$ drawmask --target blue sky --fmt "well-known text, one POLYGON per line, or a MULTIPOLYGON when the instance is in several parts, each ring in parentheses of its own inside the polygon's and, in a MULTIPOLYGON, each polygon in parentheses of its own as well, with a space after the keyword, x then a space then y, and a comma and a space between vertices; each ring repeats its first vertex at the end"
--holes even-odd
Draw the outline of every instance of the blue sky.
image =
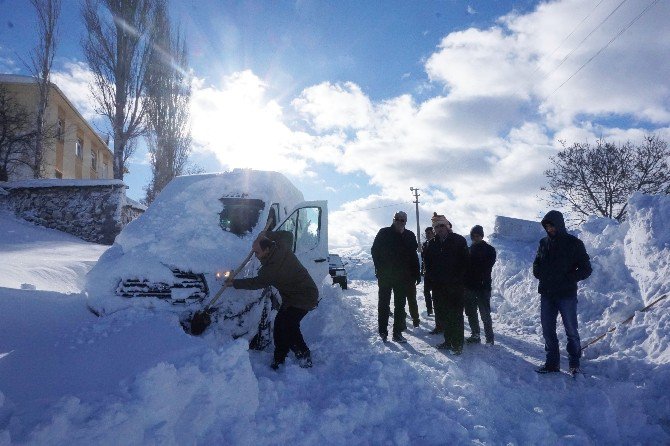
MULTIPOLYGON (((411 217, 409 228, 416 228, 410 185, 421 189, 421 228, 426 226, 433 211, 447 215, 459 233, 467 233, 473 224, 482 224, 488 234, 497 215, 532 219, 548 211, 540 195, 549 158, 560 150, 559 140, 582 142, 604 137, 614 141, 638 140, 649 131, 670 139, 670 4, 653 0, 464 1, 456 0, 428 1, 194 1, 171 2, 171 13, 188 38, 194 80, 193 111, 194 162, 209 172, 244 166, 282 171, 302 189, 307 199, 329 199, 331 247, 368 246, 379 228, 388 224, 395 209, 405 209, 411 217)), ((77 0, 64 0, 54 81, 100 129, 105 124, 94 116, 87 93, 88 72, 79 44, 83 32, 77 0)), ((0 0, 0 72, 26 74, 19 58, 26 56, 35 39, 34 14, 27 0, 0 0)), ((140 198, 150 172, 141 149, 133 158, 126 180, 131 198, 140 198)))

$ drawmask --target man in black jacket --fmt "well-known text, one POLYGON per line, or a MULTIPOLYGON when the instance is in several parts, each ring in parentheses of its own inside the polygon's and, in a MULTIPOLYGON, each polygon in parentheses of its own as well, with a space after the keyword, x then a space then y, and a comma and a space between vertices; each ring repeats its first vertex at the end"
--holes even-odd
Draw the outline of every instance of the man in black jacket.
POLYGON ((590 260, 582 241, 566 232, 563 216, 560 212, 553 210, 548 212, 541 222, 547 234, 540 242, 533 266, 533 274, 539 280, 538 291, 541 296, 541 321, 546 353, 546 363, 536 372, 541 373, 559 372, 560 368, 559 346, 556 330, 557 314, 561 314, 567 338, 570 373, 574 375, 579 372, 581 352, 580 338, 578 332, 577 311, 577 282, 588 278, 592 271, 590 260))
POLYGON ((465 280, 465 310, 471 330, 471 335, 466 341, 470 343, 481 343, 478 309, 484 326, 484 331, 487 344, 494 345, 494 339, 490 306, 492 282, 491 273, 496 260, 496 249, 483 240, 484 234, 482 226, 476 225, 469 231, 472 243, 469 249, 469 265, 465 280))
POLYGON ((289 351, 293 351, 301 367, 305 368, 312 367, 311 353, 303 337, 300 327, 301 322, 308 312, 316 308, 318 304, 319 293, 318 288, 307 270, 291 250, 290 243, 286 243, 286 232, 262 232, 254 242, 252 248, 256 256, 260 260, 261 266, 256 277, 239 279, 226 279, 236 289, 262 289, 269 286, 276 287, 282 299, 282 304, 275 318, 273 334, 275 347, 273 362, 271 366, 275 370, 284 363, 289 351))
POLYGON ((424 257, 426 268, 426 280, 430 281, 435 312, 436 326, 444 328, 444 337, 445 341, 436 347, 442 349, 450 349, 455 354, 461 354, 464 341, 464 280, 469 258, 467 243, 464 237, 451 231, 451 224, 444 216, 435 214, 431 220, 435 229, 436 235, 428 244, 424 257))
POLYGON ((383 341, 387 341, 388 333, 388 323, 390 308, 391 293, 393 292, 394 302, 393 341, 402 343, 407 342, 401 332, 406 328, 405 317, 405 305, 407 296, 413 286, 415 294, 416 285, 421 281, 417 251, 417 241, 414 233, 406 228, 407 216, 405 212, 399 211, 395 215, 391 226, 380 229, 374 240, 371 250, 379 289, 378 294, 378 330, 383 341))

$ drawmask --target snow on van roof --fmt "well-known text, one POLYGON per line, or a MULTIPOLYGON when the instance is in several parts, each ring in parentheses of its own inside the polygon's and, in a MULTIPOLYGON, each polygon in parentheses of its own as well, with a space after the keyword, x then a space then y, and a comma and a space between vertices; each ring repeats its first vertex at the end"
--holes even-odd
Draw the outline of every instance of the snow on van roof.
POLYGON ((213 273, 218 270, 235 268, 250 250, 253 239, 261 229, 266 220, 270 205, 278 202, 288 212, 303 199, 302 193, 282 174, 276 172, 236 169, 230 172, 183 176, 171 181, 142 215, 126 226, 117 237, 113 246, 103 255, 98 263, 87 275, 87 289, 113 291, 121 279, 131 276, 170 283, 174 280, 169 266, 197 273, 213 273), (224 209, 220 197, 235 195, 264 200, 265 207, 255 228, 248 234, 242 237, 226 232, 219 226, 219 213, 224 209))

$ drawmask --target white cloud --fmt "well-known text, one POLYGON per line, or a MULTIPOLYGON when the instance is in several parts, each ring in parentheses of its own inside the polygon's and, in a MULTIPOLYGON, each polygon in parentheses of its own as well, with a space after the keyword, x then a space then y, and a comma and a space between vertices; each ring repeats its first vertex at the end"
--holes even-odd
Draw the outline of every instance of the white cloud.
POLYGON ((80 62, 66 62, 61 70, 54 70, 51 74, 51 80, 65 95, 75 106, 85 119, 90 121, 99 117, 95 111, 95 103, 90 90, 90 86, 94 80, 93 74, 86 63, 80 62))
POLYGON ((670 29, 666 26, 670 13, 670 5, 666 2, 657 3, 592 61, 587 61, 606 46, 610 40, 627 27, 648 5, 630 1, 605 20, 617 5, 606 2, 594 9, 592 4, 578 0, 566 0, 543 3, 533 12, 523 15, 512 14, 502 18, 498 25, 486 30, 470 29, 450 34, 443 39, 437 52, 428 59, 426 70, 432 80, 444 83, 451 95, 466 98, 484 96, 512 96, 531 98, 541 103, 539 109, 551 127, 557 129, 570 124, 579 115, 603 116, 616 114, 661 124, 670 121, 668 106, 670 94, 667 74, 670 70, 670 29), (588 16, 583 24, 576 28, 577 20, 588 16))
POLYGON ((326 82, 321 84, 307 88, 292 103, 294 108, 309 120, 314 129, 318 131, 330 130, 334 128, 345 129, 349 128, 358 129, 368 125, 372 106, 370 101, 363 93, 358 85, 348 82, 342 85, 326 82))

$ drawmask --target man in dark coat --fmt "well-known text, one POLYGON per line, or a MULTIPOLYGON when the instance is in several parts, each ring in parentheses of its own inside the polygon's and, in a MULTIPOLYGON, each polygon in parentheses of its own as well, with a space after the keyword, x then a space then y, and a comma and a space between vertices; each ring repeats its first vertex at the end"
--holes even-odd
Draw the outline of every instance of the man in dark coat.
POLYGON ((414 233, 406 228, 407 216, 405 212, 399 211, 395 215, 391 226, 380 229, 374 240, 371 250, 379 289, 378 294, 378 329, 383 342, 388 339, 388 322, 390 310, 391 293, 393 293, 394 302, 393 341, 402 343, 407 342, 401 333, 406 327, 405 319, 406 315, 405 310, 406 297, 413 287, 416 294, 416 286, 421 280, 417 250, 418 244, 414 233))
POLYGON ((435 229, 436 235, 429 243, 424 256, 426 267, 426 280, 430 281, 435 312, 436 327, 444 327, 444 342, 436 346, 441 349, 449 349, 455 354, 461 354, 464 342, 464 281, 468 263, 468 250, 467 243, 464 237, 451 231, 451 224, 444 216, 435 214, 431 220, 435 229))
POLYGON ((541 223, 548 235, 541 239, 533 265, 533 274, 539 280, 538 291, 541 296, 541 318, 542 330, 545 343, 546 359, 545 365, 535 371, 539 373, 559 372, 560 368, 559 346, 556 330, 557 314, 561 314, 567 338, 567 347, 570 371, 573 375, 579 372, 581 352, 580 338, 578 332, 577 309, 577 282, 588 278, 592 271, 589 257, 581 240, 567 233, 562 213, 552 210, 542 219, 541 223))
POLYGON ((424 286, 423 290, 427 312, 429 316, 433 314, 433 305, 431 293, 431 286, 429 281, 425 279, 425 265, 424 254, 427 248, 429 242, 435 235, 432 225, 425 228, 425 240, 422 244, 421 257, 421 275, 424 276, 424 286))
POLYGON ((272 285, 277 289, 282 299, 281 306, 275 318, 273 332, 275 348, 272 368, 276 370, 284 362, 289 350, 294 352, 300 366, 304 368, 312 366, 311 353, 302 335, 300 328, 300 323, 307 313, 317 307, 319 293, 316 285, 309 273, 290 249, 290 244, 282 243, 281 232, 267 232, 260 235, 253 244, 253 251, 262 264, 256 277, 231 280, 232 286, 237 289, 261 289, 272 285))
POLYGON ((469 263, 465 280, 465 310, 471 330, 471 335, 466 341, 470 343, 481 343, 478 309, 484 326, 484 331, 487 344, 494 345, 494 339, 490 306, 492 283, 491 273, 496 260, 496 249, 483 240, 484 234, 482 226, 476 225, 469 231, 472 243, 469 249, 469 263))

